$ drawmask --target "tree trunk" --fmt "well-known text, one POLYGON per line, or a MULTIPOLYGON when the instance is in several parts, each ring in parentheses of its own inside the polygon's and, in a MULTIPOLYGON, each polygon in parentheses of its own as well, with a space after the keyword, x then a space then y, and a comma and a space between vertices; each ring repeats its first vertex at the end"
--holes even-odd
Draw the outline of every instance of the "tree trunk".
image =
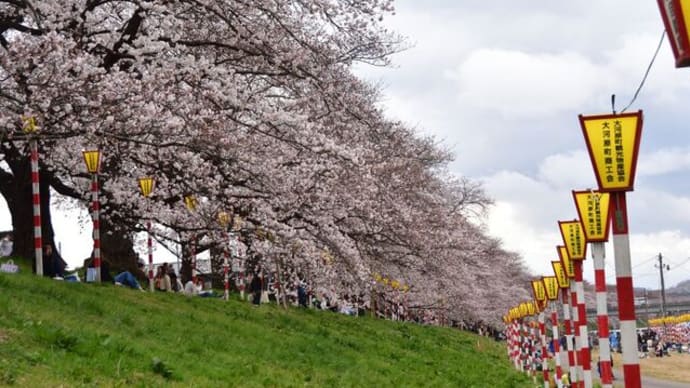
MULTIPOLYGON (((5 151, 6 161, 12 173, 3 172, 0 176, 0 192, 6 200, 12 219, 14 241, 12 254, 31 260, 34 273, 36 272, 35 260, 33 200, 31 173, 31 165, 29 156, 22 154, 15 148, 5 151)), ((42 242, 43 246, 50 244, 55 247, 50 208, 50 187, 47 174, 43 172, 39 164, 39 180, 42 242)), ((58 251, 54 249, 54 258, 62 263, 62 258, 58 251)), ((44 274, 49 276, 53 272, 44 265, 44 274)))
POLYGON ((108 262, 113 276, 123 271, 128 271, 136 275, 139 272, 144 272, 138 269, 138 262, 139 258, 133 247, 134 246, 133 237, 133 228, 125 226, 121 223, 108 217, 101 217, 101 231, 100 235, 102 260, 108 262))
MULTIPOLYGON (((6 200, 12 218, 14 239, 14 255, 32 260, 35 273, 35 260, 34 237, 31 168, 29 155, 13 147, 6 147, 3 151, 11 173, 0 170, 0 192, 6 200)), ((113 275, 126 270, 138 276, 142 273, 137 266, 137 256, 133 248, 132 233, 133 229, 125 220, 101 217, 101 241, 102 259, 108 262, 113 275)), ((73 198, 80 199, 77 192, 65 186, 49 173, 45 172, 39 163, 40 196, 41 208, 42 238, 44 244, 50 244, 55 247, 50 207, 50 192, 51 182, 55 185, 58 191, 73 198)), ((62 261, 58 250, 54 249, 56 259, 62 261)), ((91 258, 85 258, 85 267, 91 258)), ((44 267, 44 274, 51 271, 44 267)), ((102 194, 107 197, 107 192, 102 194)))

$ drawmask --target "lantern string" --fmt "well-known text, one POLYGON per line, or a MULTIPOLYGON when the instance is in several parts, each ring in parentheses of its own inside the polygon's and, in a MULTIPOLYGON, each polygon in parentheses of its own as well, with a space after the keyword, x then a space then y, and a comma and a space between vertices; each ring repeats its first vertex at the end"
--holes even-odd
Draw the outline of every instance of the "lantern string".
POLYGON ((635 92, 632 99, 628 105, 620 112, 623 113, 632 105, 637 98, 642 88, 643 87, 651 69, 659 52, 663 42, 666 34, 665 28, 662 32, 659 42, 652 58, 636 91, 635 92))

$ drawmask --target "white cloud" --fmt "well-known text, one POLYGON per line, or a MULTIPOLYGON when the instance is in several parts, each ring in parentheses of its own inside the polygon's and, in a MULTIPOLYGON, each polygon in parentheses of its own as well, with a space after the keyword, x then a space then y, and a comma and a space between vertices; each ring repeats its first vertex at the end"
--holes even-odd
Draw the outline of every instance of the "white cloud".
POLYGON ((468 58, 455 69, 445 75, 450 79, 457 82, 458 104, 492 112, 497 112, 504 116, 521 119, 556 115, 575 106, 582 106, 590 99, 594 91, 611 83, 611 76, 578 53, 566 52, 559 54, 549 54, 545 53, 531 54, 519 51, 494 49, 479 49, 469 54, 468 58))
POLYGON ((690 170, 690 147, 666 148, 656 150, 639 158, 638 163, 638 174, 648 176, 668 174, 673 172, 686 171, 690 170))
POLYGON ((549 155, 539 166, 539 179, 560 191, 569 191, 575 189, 597 188, 596 179, 590 161, 589 156, 586 150, 575 150, 565 154, 549 155))

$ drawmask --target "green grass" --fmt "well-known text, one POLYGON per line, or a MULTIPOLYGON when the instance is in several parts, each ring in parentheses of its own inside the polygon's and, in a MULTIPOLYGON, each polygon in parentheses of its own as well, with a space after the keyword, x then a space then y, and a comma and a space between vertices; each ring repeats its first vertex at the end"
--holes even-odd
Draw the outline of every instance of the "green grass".
POLYGON ((533 387, 525 376, 515 371, 508 362, 504 343, 451 329, 398 323, 361 317, 355 318, 327 312, 292 308, 285 310, 273 305, 263 305, 257 308, 238 300, 226 302, 218 299, 190 298, 177 294, 148 293, 107 285, 61 282, 30 275, 30 266, 24 265, 18 275, 0 274, 0 386, 91 386, 272 387, 533 387))

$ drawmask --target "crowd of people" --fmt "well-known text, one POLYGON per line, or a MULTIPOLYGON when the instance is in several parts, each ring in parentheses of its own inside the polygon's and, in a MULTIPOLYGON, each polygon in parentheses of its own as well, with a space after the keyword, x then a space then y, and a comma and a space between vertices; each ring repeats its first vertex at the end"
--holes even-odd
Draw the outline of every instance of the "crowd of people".
MULTIPOLYGON (((369 311, 379 318, 397 321, 408 321, 420 324, 449 326, 501 340, 501 332, 481 322, 459 321, 449 320, 442 309, 418 307, 410 308, 402 294, 388 295, 384 293, 374 293, 371 298, 366 298, 364 294, 354 294, 338 295, 334 288, 317 290, 309 284, 306 278, 296 271, 288 269, 281 277, 275 272, 265 271, 258 266, 245 277, 239 273, 233 273, 232 290, 244 293, 245 285, 248 286, 249 300, 256 306, 266 303, 277 303, 305 308, 313 308, 353 316, 363 316, 369 311)), ((215 297, 224 295, 213 290, 212 276, 197 276, 183 284, 182 280, 172 265, 163 263, 156 266, 152 289, 157 292, 180 293, 188 296, 215 297)), ((101 282, 111 283, 120 287, 127 287, 144 292, 150 287, 145 264, 141 259, 135 271, 120 271, 112 277, 108 260, 101 260, 100 272, 101 282)), ((58 280, 81 281, 77 273, 65 274, 66 264, 59 255, 54 252, 50 244, 45 244, 43 252, 43 269, 44 275, 58 280)), ((85 260, 84 276, 87 281, 95 281, 95 272, 93 258, 85 260)), ((11 251, 11 237, 6 236, 0 240, 0 257, 9 255, 11 251)))

